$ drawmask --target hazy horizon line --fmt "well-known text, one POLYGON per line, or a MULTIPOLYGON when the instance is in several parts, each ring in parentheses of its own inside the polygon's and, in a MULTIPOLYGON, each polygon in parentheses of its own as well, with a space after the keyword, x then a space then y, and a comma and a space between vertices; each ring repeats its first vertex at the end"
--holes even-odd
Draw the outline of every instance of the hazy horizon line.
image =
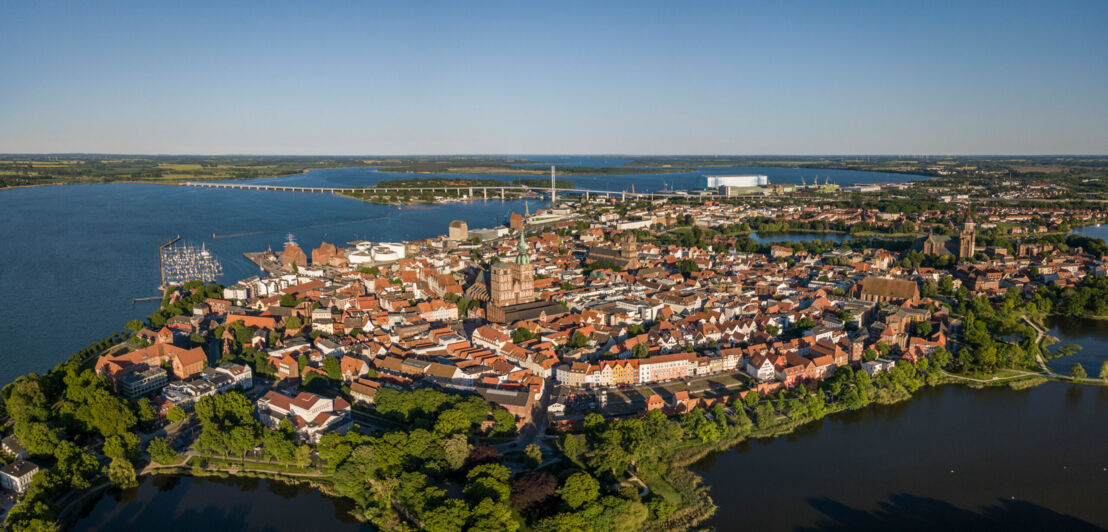
POLYGON ((395 157, 399 158, 416 157, 677 157, 867 157, 922 157, 933 158, 956 157, 976 157, 980 158, 1001 157, 1108 157, 1108 153, 897 153, 776 153, 726 154, 692 153, 681 154, 671 153, 460 153, 415 153, 395 154, 381 153, 375 154, 303 153, 135 153, 109 152, 88 152, 71 151, 67 152, 0 152, 0 156, 26 157, 31 156, 110 156, 133 157, 315 157, 395 157))

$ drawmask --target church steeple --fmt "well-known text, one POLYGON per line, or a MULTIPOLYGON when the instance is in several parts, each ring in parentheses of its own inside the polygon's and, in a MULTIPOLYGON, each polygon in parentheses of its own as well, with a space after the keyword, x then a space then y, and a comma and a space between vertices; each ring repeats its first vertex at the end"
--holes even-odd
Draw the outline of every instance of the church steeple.
POLYGON ((524 238, 524 232, 520 231, 520 239, 518 247, 518 253, 515 260, 515 263, 521 265, 525 265, 530 263, 530 259, 527 245, 524 238))
POLYGON ((973 257, 975 249, 975 231, 973 219, 971 214, 967 214, 963 227, 959 235, 959 258, 964 259, 969 259, 973 257))

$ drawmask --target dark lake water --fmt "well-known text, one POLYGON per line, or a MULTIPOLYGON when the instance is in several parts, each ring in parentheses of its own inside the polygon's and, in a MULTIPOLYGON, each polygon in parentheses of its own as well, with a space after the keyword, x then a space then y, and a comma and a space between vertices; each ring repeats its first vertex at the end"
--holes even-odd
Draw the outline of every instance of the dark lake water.
POLYGON ((850 238, 850 235, 841 233, 822 233, 818 232, 814 233, 800 232, 778 233, 770 233, 760 234, 755 232, 750 234, 751 239, 760 243, 781 242, 818 241, 841 242, 850 238))
POLYGON ((1108 455, 1102 443, 1108 438, 1108 389, 1049 383, 1029 390, 1015 391, 1005 388, 978 390, 953 385, 921 392, 908 402, 832 416, 776 440, 749 442, 705 458, 693 468, 704 476, 719 511, 708 524, 720 530, 968 530, 1082 530, 1108 526, 1108 506, 1103 503, 1108 489, 1108 455))
POLYGON ((95 531, 133 531, 190 532, 197 530, 235 530, 260 532, 298 530, 366 531, 372 529, 356 521, 348 513, 352 506, 351 501, 331 499, 306 486, 296 486, 259 479, 229 479, 159 476, 143 478, 140 487, 123 491, 113 490, 85 509, 73 529, 95 531))
POLYGON ((1094 377, 1098 375, 1102 363, 1108 359, 1108 320, 1098 320, 1074 318, 1052 318, 1047 323, 1051 328, 1048 334, 1062 340, 1048 349, 1055 352, 1062 346, 1068 344, 1078 345, 1082 348, 1072 355, 1052 359, 1047 361, 1053 370, 1059 373, 1069 375, 1073 363, 1081 363, 1085 368, 1087 374, 1094 377))

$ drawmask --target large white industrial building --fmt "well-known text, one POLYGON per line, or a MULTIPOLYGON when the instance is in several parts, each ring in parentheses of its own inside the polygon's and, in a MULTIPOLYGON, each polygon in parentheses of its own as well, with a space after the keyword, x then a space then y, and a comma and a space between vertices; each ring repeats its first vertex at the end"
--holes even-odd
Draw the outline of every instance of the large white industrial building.
POLYGON ((764 175, 747 174, 741 175, 707 175, 702 177, 700 183, 700 188, 705 189, 717 189, 721 187, 745 187, 768 186, 768 176, 764 175))

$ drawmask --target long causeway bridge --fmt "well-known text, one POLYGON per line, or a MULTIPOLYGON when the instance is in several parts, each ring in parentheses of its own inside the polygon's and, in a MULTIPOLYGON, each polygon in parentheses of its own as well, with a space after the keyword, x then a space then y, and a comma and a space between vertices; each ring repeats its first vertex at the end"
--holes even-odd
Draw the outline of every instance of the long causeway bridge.
MULTIPOLYGON (((551 192, 550 188, 514 185, 490 186, 380 187, 376 186, 364 187, 320 187, 262 184, 206 182, 182 182, 180 186, 227 189, 316 193, 347 194, 383 194, 408 192, 425 193, 442 192, 445 198, 450 196, 476 198, 504 198, 507 193, 514 193, 547 195, 551 192)), ((719 198, 719 194, 693 194, 673 192, 639 192, 573 188, 575 189, 556 189, 556 195, 561 196, 575 195, 583 196, 586 201, 592 196, 616 199, 621 201, 668 198, 701 199, 719 198)))

